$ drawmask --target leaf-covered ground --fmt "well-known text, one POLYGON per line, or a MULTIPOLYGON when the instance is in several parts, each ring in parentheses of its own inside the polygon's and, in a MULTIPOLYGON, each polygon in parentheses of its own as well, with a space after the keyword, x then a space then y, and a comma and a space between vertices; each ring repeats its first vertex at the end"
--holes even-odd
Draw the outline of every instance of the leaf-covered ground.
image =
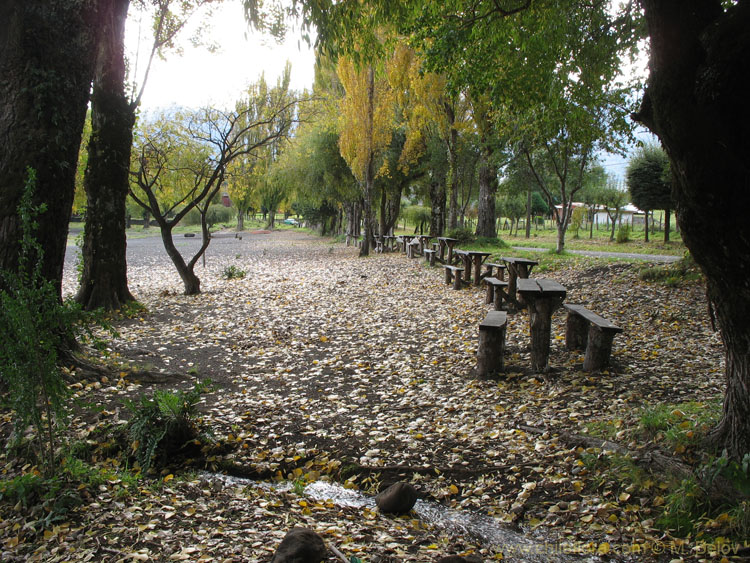
MULTIPOLYGON (((147 310, 136 317, 116 322, 109 361, 188 375, 181 388, 208 376, 217 389, 202 400, 203 419, 229 447, 231 464, 249 474, 268 474, 301 482, 324 478, 348 480, 347 486, 374 491, 379 482, 410 479, 425 497, 459 509, 490 514, 553 548, 598 553, 605 559, 700 558, 696 544, 678 542, 653 526, 664 496, 658 479, 628 486, 599 471, 602 450, 572 443, 568 437, 608 429, 606 436, 635 451, 647 445, 631 439, 641 409, 660 402, 711 401, 722 394, 723 355, 720 339, 711 329, 701 284, 672 288, 638 280, 639 265, 579 259, 564 269, 543 273, 568 288, 568 302, 582 303, 625 329, 615 339, 612 369, 592 376, 581 371, 583 356, 564 349, 564 312, 554 315, 550 374, 536 375, 529 370, 528 314, 522 312, 508 318, 506 376, 498 381, 473 380, 479 323, 487 312, 483 291, 472 287, 457 292, 444 283, 443 271, 397 253, 358 258, 356 250, 296 231, 213 240, 205 268, 197 266, 204 293, 190 298, 181 294, 182 284, 155 238, 130 242, 130 288, 147 310), (244 279, 223 280, 222 272, 230 264, 248 272, 244 279)), ((344 508, 297 494, 260 487, 224 486, 197 473, 181 474, 176 466, 126 495, 115 478, 86 493, 89 502, 69 513, 66 520, 37 533, 28 524, 35 517, 22 505, 0 511, 1 560, 79 561, 170 560, 267 561, 285 533, 295 525, 311 527, 347 555, 370 561, 431 561, 448 554, 477 554, 485 561, 509 556, 512 549, 482 545, 471 537, 447 533, 411 517, 392 518, 367 509, 344 508)), ((102 412, 80 412, 70 429, 79 439, 102 423, 120 424, 128 416, 121 401, 161 386, 123 376, 82 385, 76 396, 102 412)), ((66 268, 65 291, 75 290, 75 268, 66 268)), ((10 460, 0 459, 8 476, 19 470, 10 460)), ((186 239, 180 243, 187 249, 198 243, 186 239)), ((100 464, 117 464, 102 454, 100 464)), ((227 460, 210 459, 209 467, 227 460)))

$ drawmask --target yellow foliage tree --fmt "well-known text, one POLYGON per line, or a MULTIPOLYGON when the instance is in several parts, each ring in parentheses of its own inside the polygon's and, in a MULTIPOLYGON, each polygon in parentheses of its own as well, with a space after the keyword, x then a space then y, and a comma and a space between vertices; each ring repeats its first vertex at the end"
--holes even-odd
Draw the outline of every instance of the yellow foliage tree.
POLYGON ((373 206, 374 181, 379 172, 375 169, 378 160, 390 142, 395 122, 394 113, 394 93, 385 76, 376 71, 373 63, 357 67, 349 57, 340 57, 337 71, 346 93, 341 102, 341 116, 342 124, 339 144, 341 153, 361 187, 363 203, 364 238, 360 251, 361 256, 368 255, 374 229, 373 206))

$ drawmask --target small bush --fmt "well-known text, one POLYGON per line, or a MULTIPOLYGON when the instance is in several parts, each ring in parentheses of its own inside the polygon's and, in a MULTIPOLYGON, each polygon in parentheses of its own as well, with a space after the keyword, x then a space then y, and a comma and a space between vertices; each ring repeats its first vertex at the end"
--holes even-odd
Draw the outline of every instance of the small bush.
POLYGON ((89 317, 74 303, 60 303, 55 284, 42 276, 43 249, 34 236, 37 216, 45 211, 44 206, 36 207, 32 206, 32 196, 35 185, 35 173, 31 168, 18 210, 22 233, 16 272, 4 271, 0 272, 4 287, 0 292, 0 384, 3 388, 0 394, 0 403, 13 411, 14 436, 12 445, 21 446, 26 429, 31 425, 34 430, 27 452, 38 459, 47 474, 53 473, 57 469, 56 458, 57 431, 65 422, 69 412, 68 399, 70 391, 58 366, 58 357, 61 351, 69 349, 70 345, 81 332, 82 321, 89 317))
POLYGON ((446 236, 450 238, 454 238, 457 239, 459 245, 474 242, 475 238, 474 233, 470 229, 466 228, 457 228, 449 230, 446 236))
POLYGON ((675 287, 684 282, 691 282, 701 279, 701 272, 689 254, 677 262, 668 265, 645 268, 638 273, 641 280, 651 282, 662 283, 670 287, 675 287))
POLYGON ((630 225, 626 224, 621 226, 620 226, 617 232, 616 237, 616 243, 626 243, 630 241, 630 225))
MULTIPOLYGON (((221 204, 213 204, 215 205, 210 205, 206 212, 206 222, 209 228, 211 228, 215 225, 221 223, 227 223, 232 221, 234 217, 234 212, 232 208, 228 208, 221 204)), ((197 226, 201 225, 201 215, 199 210, 195 207, 189 211, 182 221, 185 225, 192 226, 197 226)))
POLYGON ((222 278, 227 280, 238 279, 243 279, 246 275, 246 271, 241 269, 234 265, 230 265, 225 267, 222 273, 222 278))
POLYGON ((133 415, 127 426, 132 449, 143 473, 146 473, 155 461, 160 465, 181 452, 185 446, 196 441, 211 441, 208 431, 200 426, 197 419, 197 407, 201 394, 210 391, 210 380, 194 384, 194 388, 186 392, 155 391, 151 397, 142 396, 139 402, 127 401, 126 406, 133 415))

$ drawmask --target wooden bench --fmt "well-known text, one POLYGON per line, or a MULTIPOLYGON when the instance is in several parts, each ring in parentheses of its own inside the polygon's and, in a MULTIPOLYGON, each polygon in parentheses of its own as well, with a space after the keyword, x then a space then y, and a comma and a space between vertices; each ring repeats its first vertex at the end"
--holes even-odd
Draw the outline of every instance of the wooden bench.
POLYGON ((570 350, 585 350, 584 371, 600 371, 609 365, 613 339, 617 333, 623 332, 623 329, 597 314, 590 311, 579 304, 563 304, 568 313, 566 323, 566 347, 570 350))
POLYGON ((497 274, 495 277, 499 278, 499 280, 504 281, 505 277, 505 271, 507 267, 505 264, 500 264, 487 262, 484 265, 486 269, 484 275, 486 277, 493 277, 493 269, 497 269, 497 274))
POLYGON ((503 311, 490 311, 482 322, 479 327, 479 343, 477 355, 477 360, 476 375, 480 378, 489 378, 494 377, 503 370, 504 362, 505 339, 507 323, 507 313, 503 311))
POLYGON ((415 238, 407 244, 407 248, 406 252, 408 258, 416 258, 420 253, 420 243, 419 239, 415 238))
POLYGON ((504 296, 507 300, 507 295, 504 290, 508 287, 508 282, 503 281, 493 277, 485 277, 484 280, 487 288, 485 302, 487 304, 494 304, 494 309, 497 311, 503 310, 503 306, 504 296))
POLYGON ((447 284, 453 283, 453 290, 460 290, 462 283, 462 274, 465 268, 449 265, 444 265, 445 271, 445 280, 447 284))
POLYGON ((430 267, 435 265, 436 250, 432 249, 424 249, 423 252, 425 259, 425 261, 429 263, 430 267))

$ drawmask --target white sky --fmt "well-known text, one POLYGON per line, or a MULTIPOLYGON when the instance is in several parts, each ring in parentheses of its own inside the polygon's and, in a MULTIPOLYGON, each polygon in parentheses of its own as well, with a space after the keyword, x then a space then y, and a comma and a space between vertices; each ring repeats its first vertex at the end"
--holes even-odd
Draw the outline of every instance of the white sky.
MULTIPOLYGON (((311 89, 314 76, 314 55, 297 31, 290 32, 283 44, 278 44, 271 38, 263 38, 256 32, 249 31, 239 0, 227 0, 218 6, 210 20, 212 24, 210 39, 219 46, 219 51, 212 53, 205 47, 193 47, 188 40, 199 21, 192 22, 190 28, 182 31, 178 42, 184 49, 183 55, 169 53, 165 61, 155 58, 142 99, 142 107, 147 110, 174 105, 190 107, 212 106, 231 107, 249 84, 257 81, 264 71, 268 84, 273 85, 282 72, 287 59, 292 63, 291 87, 298 90, 311 89)), ((141 46, 138 55, 137 79, 141 80, 152 41, 150 20, 146 14, 141 18, 131 11, 126 32, 126 42, 131 71, 135 66, 140 23, 141 46)))

